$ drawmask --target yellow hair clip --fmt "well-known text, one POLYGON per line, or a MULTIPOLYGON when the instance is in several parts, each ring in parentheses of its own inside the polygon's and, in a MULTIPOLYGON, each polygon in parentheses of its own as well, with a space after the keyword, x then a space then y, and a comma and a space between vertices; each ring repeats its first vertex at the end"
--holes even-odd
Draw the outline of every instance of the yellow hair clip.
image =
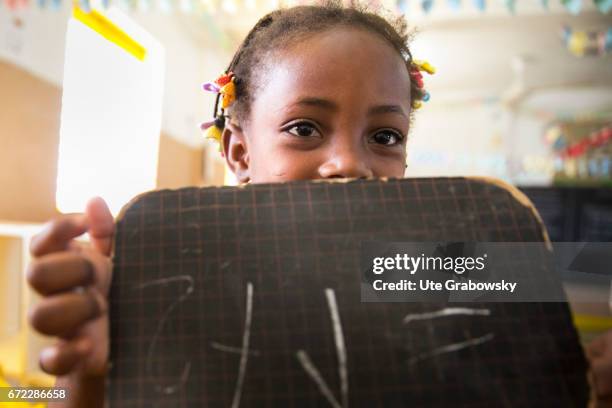
POLYGON ((212 126, 205 130, 205 137, 209 139, 212 139, 219 143, 219 147, 221 146, 221 142, 222 134, 221 130, 217 127, 216 126, 212 126))
POLYGON ((225 123, 225 119, 223 116, 219 116, 213 120, 203 123, 199 127, 206 132, 204 134, 207 139, 212 139, 218 143, 219 152, 223 155, 222 146, 222 134, 224 127, 225 123))
POLYGON ((413 64, 421 71, 424 71, 431 75, 435 74, 436 70, 435 69, 429 62, 422 60, 413 60, 413 64))
POLYGON ((232 77, 230 81, 220 89, 219 93, 222 95, 222 101, 221 106, 224 110, 231 105, 235 101, 236 97, 236 92, 234 78, 232 77))

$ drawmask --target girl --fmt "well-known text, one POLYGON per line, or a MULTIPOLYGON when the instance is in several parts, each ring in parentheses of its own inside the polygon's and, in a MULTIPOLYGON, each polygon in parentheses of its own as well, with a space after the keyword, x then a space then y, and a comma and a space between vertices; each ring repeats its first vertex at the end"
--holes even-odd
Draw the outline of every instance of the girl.
MULTIPOLYGON (((408 38, 403 18, 391 23, 379 16, 354 8, 326 5, 294 8, 276 11, 262 18, 247 36, 234 57, 225 75, 204 88, 220 93, 221 105, 212 122, 204 125, 209 136, 218 139, 227 163, 240 182, 281 182, 290 180, 356 177, 402 177, 405 169, 407 137, 413 112, 427 96, 419 70, 434 71, 426 64, 415 63, 406 44, 408 38)), ((108 347, 107 297, 111 276, 110 255, 114 221, 102 199, 93 199, 83 214, 66 216, 54 221, 32 241, 31 251, 36 260, 29 266, 28 281, 44 297, 31 314, 31 323, 41 333, 59 337, 58 344, 41 352, 40 363, 44 371, 58 376, 58 386, 69 388, 69 399, 61 406, 78 407, 102 407, 108 347), (91 247, 81 247, 72 240, 86 232, 90 233, 91 247)))

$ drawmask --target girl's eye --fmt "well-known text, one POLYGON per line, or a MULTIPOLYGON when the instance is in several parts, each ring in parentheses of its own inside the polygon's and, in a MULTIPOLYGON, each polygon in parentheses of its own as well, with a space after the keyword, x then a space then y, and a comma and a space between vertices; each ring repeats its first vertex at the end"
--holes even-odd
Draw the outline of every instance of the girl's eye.
POLYGON ((374 143, 387 146, 394 146, 400 144, 403 140, 403 136, 396 131, 390 130, 385 130, 379 131, 370 137, 370 143, 374 143))
POLYGON ((295 136, 300 137, 308 138, 309 137, 321 137, 320 133, 313 124, 306 122, 303 122, 292 125, 284 130, 295 136))

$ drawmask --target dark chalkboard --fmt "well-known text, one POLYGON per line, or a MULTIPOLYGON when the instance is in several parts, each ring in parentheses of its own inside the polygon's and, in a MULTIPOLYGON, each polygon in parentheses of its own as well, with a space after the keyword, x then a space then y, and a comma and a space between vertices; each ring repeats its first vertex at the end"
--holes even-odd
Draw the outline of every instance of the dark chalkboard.
POLYGON ((451 305, 432 303, 361 303, 359 253, 362 241, 543 241, 546 235, 536 213, 520 193, 487 180, 456 178, 350 181, 344 183, 302 182, 152 192, 138 197, 125 209, 117 224, 111 302, 111 370, 107 396, 111 407, 343 407, 585 407, 588 401, 587 366, 566 303, 475 303, 451 305))

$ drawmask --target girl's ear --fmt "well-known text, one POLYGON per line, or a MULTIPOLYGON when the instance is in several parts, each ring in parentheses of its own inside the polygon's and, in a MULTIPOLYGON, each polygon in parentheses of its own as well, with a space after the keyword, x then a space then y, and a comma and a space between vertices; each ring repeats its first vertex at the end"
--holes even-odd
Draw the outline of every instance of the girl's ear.
POLYGON ((249 161, 248 145, 242 128, 228 119, 226 122, 222 137, 223 149, 227 165, 234 174, 240 183, 246 183, 250 181, 249 161))

